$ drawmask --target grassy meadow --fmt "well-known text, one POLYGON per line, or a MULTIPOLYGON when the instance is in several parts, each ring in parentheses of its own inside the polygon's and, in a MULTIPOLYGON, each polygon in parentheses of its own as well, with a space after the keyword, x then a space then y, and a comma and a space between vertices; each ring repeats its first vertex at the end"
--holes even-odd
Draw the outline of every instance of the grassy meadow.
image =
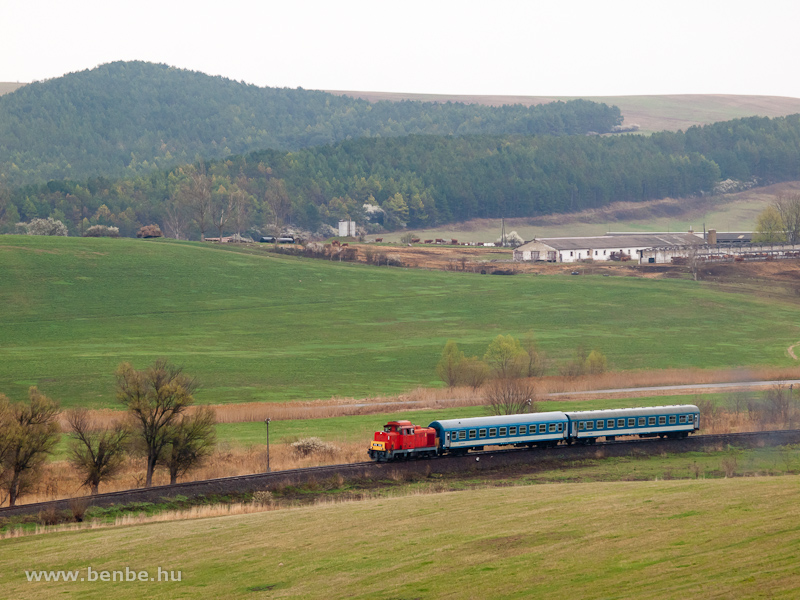
POLYGON ((98 599, 112 593, 115 598, 206 598, 233 597, 305 598, 563 598, 565 591, 577 598, 794 598, 800 585, 797 476, 574 484, 547 484, 382 498, 239 515, 10 538, 0 542, 3 594, 15 598, 37 598, 66 594, 98 599), (115 570, 180 571, 181 582, 27 582, 25 570, 76 570, 85 579, 88 570, 115 570))
POLYGON ((202 384, 196 398, 205 403, 289 400, 393 394, 420 386, 439 385, 434 369, 446 341, 453 338, 468 355, 482 355, 488 343, 500 333, 521 337, 532 331, 540 347, 555 361, 566 361, 579 345, 605 353, 612 369, 721 368, 749 365, 791 366, 785 349, 799 338, 800 307, 792 303, 719 292, 707 284, 677 280, 519 275, 507 277, 366 266, 233 251, 198 243, 112 239, 0 236, 0 390, 13 399, 24 398, 27 387, 34 384, 66 406, 114 407, 114 369, 124 360, 141 369, 161 355, 182 366, 202 384))

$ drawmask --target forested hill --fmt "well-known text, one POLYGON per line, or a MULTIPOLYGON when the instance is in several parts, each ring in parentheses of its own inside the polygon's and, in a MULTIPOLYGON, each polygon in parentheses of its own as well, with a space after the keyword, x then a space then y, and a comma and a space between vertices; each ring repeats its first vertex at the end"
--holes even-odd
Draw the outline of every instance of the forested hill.
POLYGON ((9 187, 50 180, 142 174, 155 168, 166 168, 201 158, 212 159, 264 149, 293 150, 362 137, 385 137, 419 134, 445 135, 490 134, 563 135, 607 132, 622 121, 618 108, 582 100, 539 105, 493 107, 455 103, 387 102, 376 103, 309 90, 262 88, 223 78, 146 62, 117 62, 43 82, 32 83, 0 98, 0 182, 9 187))
POLYGON ((273 225, 294 225, 313 231, 324 223, 334 226, 339 218, 351 218, 375 232, 385 229, 419 228, 480 217, 523 217, 600 207, 612 202, 684 197, 710 191, 720 179, 757 180, 763 184, 800 179, 800 115, 772 119, 755 117, 691 128, 686 132, 664 132, 648 136, 414 136, 360 139, 291 152, 266 150, 207 163, 117 180, 93 178, 78 183, 64 181, 20 188, 0 196, 0 233, 12 231, 16 221, 49 216, 62 220, 76 236, 93 224, 118 226, 122 235, 134 235, 139 226, 156 222, 173 235, 198 237, 196 204, 200 198, 210 214, 237 216, 227 226, 226 233, 273 225))

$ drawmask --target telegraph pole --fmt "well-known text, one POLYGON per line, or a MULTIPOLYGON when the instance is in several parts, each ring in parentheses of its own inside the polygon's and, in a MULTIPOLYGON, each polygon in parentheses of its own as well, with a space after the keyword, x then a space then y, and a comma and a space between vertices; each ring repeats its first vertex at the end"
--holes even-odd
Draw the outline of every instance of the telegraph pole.
POLYGON ((271 421, 271 418, 266 418, 264 421, 267 427, 266 439, 267 443, 267 472, 271 472, 270 465, 270 455, 269 432, 269 425, 271 421))

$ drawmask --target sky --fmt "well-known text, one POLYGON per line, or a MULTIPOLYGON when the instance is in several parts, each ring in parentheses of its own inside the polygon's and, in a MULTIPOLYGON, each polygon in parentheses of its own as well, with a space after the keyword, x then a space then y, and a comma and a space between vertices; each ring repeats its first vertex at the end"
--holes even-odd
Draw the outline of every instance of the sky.
POLYGON ((144 60, 203 72, 262 86, 336 90, 482 95, 605 96, 653 94, 732 94, 800 97, 800 81, 796 67, 800 44, 797 28, 800 6, 797 0, 669 0, 544 0, 458 0, 327 0, 226 0, 218 3, 201 0, 0 0, 0 82, 27 82, 48 79, 119 60, 144 60))

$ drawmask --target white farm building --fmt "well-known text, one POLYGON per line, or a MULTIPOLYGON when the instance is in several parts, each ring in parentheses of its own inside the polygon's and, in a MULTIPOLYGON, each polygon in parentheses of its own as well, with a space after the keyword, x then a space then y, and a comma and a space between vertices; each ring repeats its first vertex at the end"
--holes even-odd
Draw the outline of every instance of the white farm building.
POLYGON ((646 250, 657 247, 690 246, 704 243, 702 236, 692 233, 642 233, 640 234, 615 234, 593 237, 545 238, 528 242, 516 248, 513 255, 515 261, 541 261, 569 263, 590 259, 596 261, 621 260, 632 260, 638 263, 646 250))

